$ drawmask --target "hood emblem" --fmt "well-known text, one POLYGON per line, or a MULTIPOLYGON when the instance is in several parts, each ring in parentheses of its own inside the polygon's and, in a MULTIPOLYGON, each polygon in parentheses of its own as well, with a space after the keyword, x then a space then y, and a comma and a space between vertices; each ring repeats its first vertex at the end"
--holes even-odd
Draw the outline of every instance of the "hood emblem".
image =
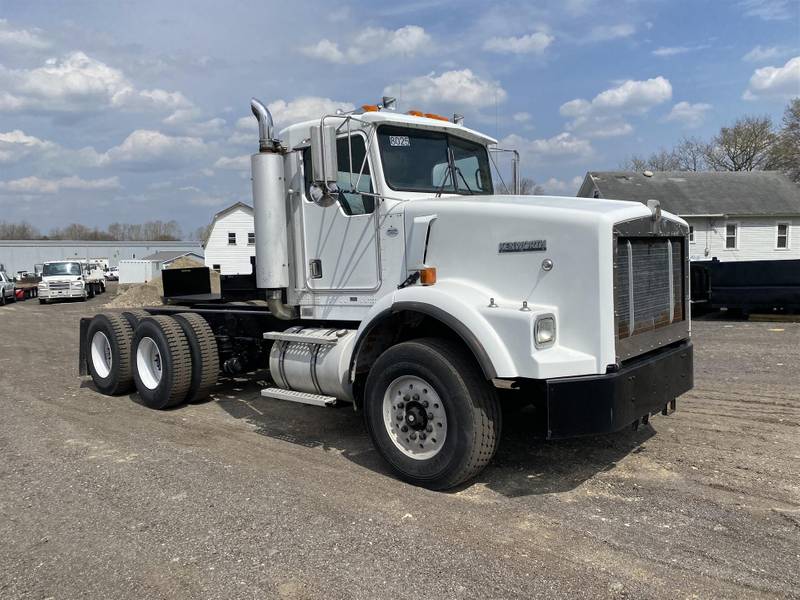
POLYGON ((546 251, 547 247, 546 240, 529 240, 525 241, 518 241, 500 242, 498 246, 498 252, 501 253, 526 252, 546 251))

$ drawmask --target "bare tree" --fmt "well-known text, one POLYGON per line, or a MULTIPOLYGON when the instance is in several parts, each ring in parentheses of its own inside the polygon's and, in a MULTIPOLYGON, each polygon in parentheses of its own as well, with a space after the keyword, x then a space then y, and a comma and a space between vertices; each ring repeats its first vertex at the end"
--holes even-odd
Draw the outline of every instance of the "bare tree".
POLYGON ((663 148, 646 158, 634 155, 619 165, 621 170, 641 172, 646 170, 657 171, 676 171, 681 170, 681 163, 677 155, 675 150, 670 151, 663 148))
POLYGON ((673 150, 672 152, 676 159, 678 168, 675 170, 684 171, 701 171, 706 170, 706 166, 705 157, 707 150, 706 144, 697 138, 688 138, 684 137, 680 142, 673 150))
POLYGON ((200 241, 205 244, 207 240, 211 230, 211 224, 207 224, 198 228, 190 234, 190 239, 200 241))
POLYGON ((704 158, 710 170, 718 171, 745 171, 769 169, 773 166, 771 149, 776 140, 771 119, 767 116, 759 117, 747 116, 737 120, 732 127, 722 127, 719 133, 711 140, 704 153, 704 158))
POLYGON ((0 239, 9 240, 26 240, 41 239, 41 234, 38 229, 37 229, 29 223, 24 221, 19 223, 12 223, 4 221, 0 221, 0 239))
POLYGON ((531 178, 524 177, 520 179, 520 195, 543 195, 545 192, 544 188, 538 184, 531 178))
POLYGON ((775 168, 784 171, 795 183, 800 183, 800 98, 795 98, 788 104, 783 117, 781 130, 778 132, 776 141, 771 150, 771 163, 775 168))

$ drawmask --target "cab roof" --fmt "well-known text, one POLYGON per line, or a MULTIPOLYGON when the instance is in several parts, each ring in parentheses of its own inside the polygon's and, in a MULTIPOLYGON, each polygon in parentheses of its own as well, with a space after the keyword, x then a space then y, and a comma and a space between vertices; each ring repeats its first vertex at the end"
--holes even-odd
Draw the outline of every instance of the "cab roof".
MULTIPOLYGON (((351 128, 355 130, 363 129, 365 122, 376 126, 384 124, 444 132, 485 145, 497 145, 497 140, 478 131, 448 121, 421 116, 417 116, 388 110, 381 110, 349 115, 355 118, 351 123, 351 128)), ((311 126, 320 124, 320 119, 313 119, 292 125, 282 130, 278 135, 287 145, 291 149, 309 139, 311 126)), ((326 117, 325 123, 338 126, 344 122, 348 115, 326 117)))

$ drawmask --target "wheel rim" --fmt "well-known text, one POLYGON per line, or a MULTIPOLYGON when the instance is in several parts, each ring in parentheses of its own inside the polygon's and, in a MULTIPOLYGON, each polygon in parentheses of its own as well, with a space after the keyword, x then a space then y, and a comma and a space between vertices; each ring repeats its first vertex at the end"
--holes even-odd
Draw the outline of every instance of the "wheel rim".
POLYGON ((163 364, 161 355, 157 345, 153 339, 149 337, 143 337, 140 341, 136 353, 137 371, 143 385, 150 390, 156 389, 161 381, 162 375, 163 364))
POLYGON ((390 383, 384 395, 383 408, 383 419, 387 434, 394 444, 405 456, 418 460, 427 460, 437 455, 443 447, 447 433, 447 415, 441 398, 433 387, 427 382, 419 377, 407 375, 399 377, 390 383))
POLYGON ((91 353, 92 363, 98 376, 102 378, 108 377, 111 372, 113 364, 112 349, 109 341, 106 335, 102 332, 98 331, 93 336, 91 344, 91 353))

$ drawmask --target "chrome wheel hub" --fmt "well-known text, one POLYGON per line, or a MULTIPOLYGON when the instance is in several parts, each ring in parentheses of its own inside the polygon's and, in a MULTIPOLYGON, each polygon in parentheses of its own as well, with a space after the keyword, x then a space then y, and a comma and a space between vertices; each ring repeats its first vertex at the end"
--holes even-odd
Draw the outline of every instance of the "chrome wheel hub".
POLYGON ((438 454, 444 444, 447 433, 447 415, 441 398, 429 383, 418 377, 409 375, 400 377, 391 382, 384 395, 383 410, 384 423, 387 433, 394 444, 404 455, 417 460, 427 460, 438 454))

